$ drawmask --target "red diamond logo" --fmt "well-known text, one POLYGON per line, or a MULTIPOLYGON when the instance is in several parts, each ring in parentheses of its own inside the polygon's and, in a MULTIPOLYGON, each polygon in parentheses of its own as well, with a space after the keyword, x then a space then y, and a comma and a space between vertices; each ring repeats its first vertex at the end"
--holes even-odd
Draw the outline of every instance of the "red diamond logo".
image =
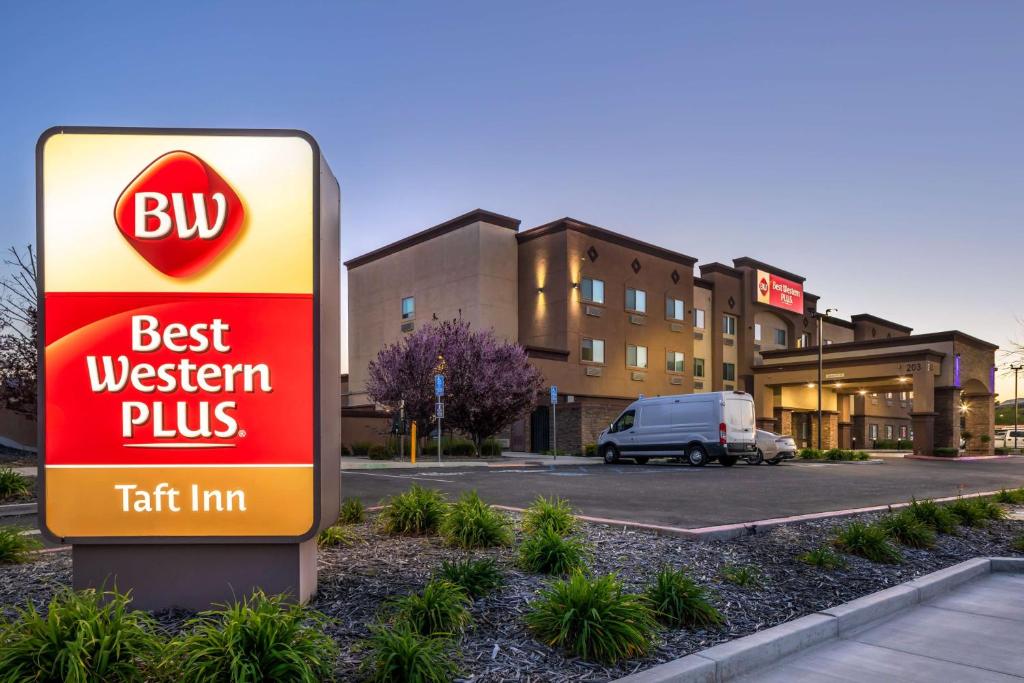
POLYGON ((225 180, 210 166, 196 155, 182 151, 174 151, 159 157, 143 170, 122 192, 115 205, 114 214, 117 226, 131 246, 155 268, 172 277, 188 277, 206 268, 236 240, 243 224, 245 212, 239 197, 225 180))
POLYGON ((768 294, 769 288, 769 284, 767 278, 762 278, 759 283, 759 290, 763 295, 768 294))

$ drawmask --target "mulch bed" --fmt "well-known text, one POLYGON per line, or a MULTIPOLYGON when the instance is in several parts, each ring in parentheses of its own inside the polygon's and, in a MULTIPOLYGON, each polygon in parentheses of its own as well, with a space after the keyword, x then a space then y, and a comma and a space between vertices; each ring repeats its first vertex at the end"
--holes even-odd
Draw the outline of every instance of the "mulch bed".
MULTIPOLYGON (((561 683, 572 681, 607 681, 853 599, 980 555, 1014 555, 1010 542, 1024 531, 1024 520, 993 521, 984 529, 962 529, 958 536, 940 536, 936 548, 928 551, 903 549, 905 561, 899 565, 880 565, 850 556, 848 568, 829 572, 797 562, 794 557, 825 543, 849 518, 814 521, 780 527, 761 535, 725 541, 697 542, 639 531, 588 524, 582 528, 594 547, 594 573, 616 572, 631 590, 640 591, 662 563, 687 568, 693 577, 715 593, 714 602, 728 619, 725 627, 715 630, 669 630, 662 632, 658 647, 646 658, 607 667, 571 658, 536 641, 524 627, 523 618, 529 602, 549 578, 518 571, 513 548, 473 551, 474 556, 493 556, 506 573, 506 585, 493 595, 477 600, 472 610, 476 625, 458 643, 465 680, 561 683), (752 565, 761 571, 761 588, 743 588, 721 581, 719 574, 723 565, 752 565)), ((340 680, 356 680, 360 654, 353 646, 368 635, 368 625, 380 616, 382 603, 393 595, 419 590, 443 560, 463 557, 468 553, 446 547, 437 537, 397 538, 382 536, 369 524, 356 526, 361 542, 350 548, 328 549, 320 553, 319 592, 311 605, 335 620, 329 631, 341 645, 343 654, 337 670, 340 680)), ((29 600, 42 606, 56 589, 70 582, 70 553, 52 553, 28 565, 0 567, 0 612, 11 616, 14 606, 29 600)), ((176 629, 187 615, 179 612, 157 615, 168 628, 176 629)), ((877 514, 860 515, 867 522, 877 514)))

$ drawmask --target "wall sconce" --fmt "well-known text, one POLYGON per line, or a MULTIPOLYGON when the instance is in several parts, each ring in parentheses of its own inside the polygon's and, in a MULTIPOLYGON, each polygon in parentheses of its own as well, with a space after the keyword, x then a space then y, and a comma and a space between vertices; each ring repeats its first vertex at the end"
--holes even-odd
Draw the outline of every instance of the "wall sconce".
POLYGON ((579 287, 579 282, 572 282, 571 284, 573 289, 578 289, 579 287))
POLYGON ((538 287, 537 290, 538 294, 542 294, 544 291, 544 287, 538 287))
POLYGON ((862 396, 866 396, 868 392, 867 390, 863 390, 863 389, 858 391, 858 394, 862 396))

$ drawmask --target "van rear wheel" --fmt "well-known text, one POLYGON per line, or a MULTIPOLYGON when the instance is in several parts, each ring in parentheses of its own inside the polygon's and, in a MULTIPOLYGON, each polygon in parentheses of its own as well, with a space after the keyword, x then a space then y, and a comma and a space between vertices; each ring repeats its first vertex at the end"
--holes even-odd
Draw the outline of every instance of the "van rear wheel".
POLYGON ((617 448, 611 444, 602 448, 602 455, 603 459, 606 464, 616 464, 619 460, 619 454, 617 448))
POLYGON ((686 459, 689 465, 698 467, 706 465, 708 461, 708 457, 707 453, 703 447, 699 445, 695 445, 687 450, 686 455, 686 459))

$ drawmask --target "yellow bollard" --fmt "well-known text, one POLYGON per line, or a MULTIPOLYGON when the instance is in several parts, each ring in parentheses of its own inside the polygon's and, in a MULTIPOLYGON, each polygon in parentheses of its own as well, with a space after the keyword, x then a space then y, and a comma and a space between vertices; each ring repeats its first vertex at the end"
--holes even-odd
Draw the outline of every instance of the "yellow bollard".
POLYGON ((416 464, 417 433, 417 426, 415 421, 413 421, 411 427, 411 441, 410 445, 411 463, 416 464))

